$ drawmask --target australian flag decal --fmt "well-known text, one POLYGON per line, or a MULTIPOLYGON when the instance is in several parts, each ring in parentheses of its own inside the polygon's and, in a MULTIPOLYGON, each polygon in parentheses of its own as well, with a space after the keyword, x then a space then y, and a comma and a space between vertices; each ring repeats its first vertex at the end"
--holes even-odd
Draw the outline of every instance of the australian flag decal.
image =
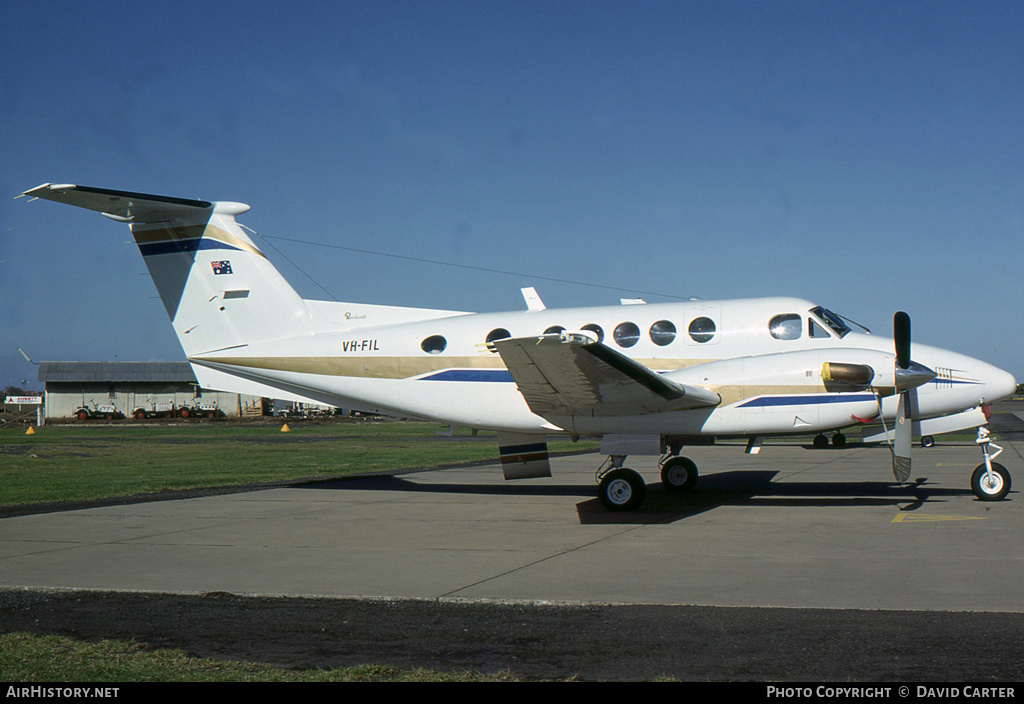
POLYGON ((227 260, 221 260, 219 261, 212 261, 211 264, 214 275, 232 274, 231 262, 227 260))

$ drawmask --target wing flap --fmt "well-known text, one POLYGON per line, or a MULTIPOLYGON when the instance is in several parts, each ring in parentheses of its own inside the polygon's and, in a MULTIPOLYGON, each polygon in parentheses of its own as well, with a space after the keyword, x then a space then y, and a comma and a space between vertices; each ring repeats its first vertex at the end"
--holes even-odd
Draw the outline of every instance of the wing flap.
POLYGON ((716 406, 721 400, 718 394, 701 387, 677 383, 601 343, 592 341, 581 335, 546 335, 537 337, 504 339, 493 343, 532 411, 542 417, 571 415, 578 416, 635 415, 716 406))

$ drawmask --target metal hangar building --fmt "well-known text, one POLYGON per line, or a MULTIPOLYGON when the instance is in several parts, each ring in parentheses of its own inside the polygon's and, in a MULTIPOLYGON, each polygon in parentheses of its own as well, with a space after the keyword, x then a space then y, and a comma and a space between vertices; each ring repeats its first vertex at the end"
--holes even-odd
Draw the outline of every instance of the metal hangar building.
POLYGON ((263 414, 263 401, 260 397, 204 390, 199 387, 188 362, 110 362, 52 361, 39 363, 38 380, 45 385, 45 419, 72 418, 84 408, 103 416, 135 418, 172 415, 184 417, 214 412, 218 415, 232 417, 258 416, 263 414))

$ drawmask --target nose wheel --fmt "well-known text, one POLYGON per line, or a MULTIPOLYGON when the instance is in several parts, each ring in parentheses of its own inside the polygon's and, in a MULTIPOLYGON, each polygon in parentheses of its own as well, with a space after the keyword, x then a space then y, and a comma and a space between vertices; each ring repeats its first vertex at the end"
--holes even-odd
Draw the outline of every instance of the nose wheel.
POLYGON ((971 477, 971 487, 973 492, 978 499, 984 501, 998 501, 1004 499, 1009 493, 1011 486, 1011 478, 1010 474, 1003 465, 993 461, 1002 451, 1001 447, 991 442, 989 429, 981 425, 976 442, 982 449, 984 462, 975 468, 971 477), (990 448, 995 448, 997 452, 990 452, 990 448))

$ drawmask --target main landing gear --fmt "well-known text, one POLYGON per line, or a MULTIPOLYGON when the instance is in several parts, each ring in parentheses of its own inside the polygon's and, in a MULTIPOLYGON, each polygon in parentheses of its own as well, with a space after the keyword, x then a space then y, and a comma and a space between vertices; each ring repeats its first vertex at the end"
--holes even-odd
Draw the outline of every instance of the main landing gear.
MULTIPOLYGON (((611 511, 635 511, 642 505, 646 497, 646 485, 640 474, 634 470, 623 467, 626 455, 611 455, 602 465, 596 474, 599 483, 598 496, 605 508, 611 511)), ((676 492, 690 490, 696 483, 699 475, 697 465, 689 458, 667 453, 659 462, 662 483, 666 490, 676 492)))
POLYGON ((978 430, 978 435, 976 442, 982 449, 984 462, 974 469, 971 478, 971 488, 976 497, 983 501, 995 501, 1002 500, 1009 493, 1011 486, 1011 477, 1004 465, 991 461, 1003 451, 1001 447, 991 442, 989 429, 982 425, 978 430), (996 449, 995 453, 990 453, 990 447, 996 449))
MULTIPOLYGON (((822 449, 829 447, 829 439, 824 433, 820 433, 813 438, 813 448, 822 449)), ((831 444, 835 447, 845 447, 847 439, 845 435, 841 432, 837 431, 833 435, 831 439, 831 444)))

